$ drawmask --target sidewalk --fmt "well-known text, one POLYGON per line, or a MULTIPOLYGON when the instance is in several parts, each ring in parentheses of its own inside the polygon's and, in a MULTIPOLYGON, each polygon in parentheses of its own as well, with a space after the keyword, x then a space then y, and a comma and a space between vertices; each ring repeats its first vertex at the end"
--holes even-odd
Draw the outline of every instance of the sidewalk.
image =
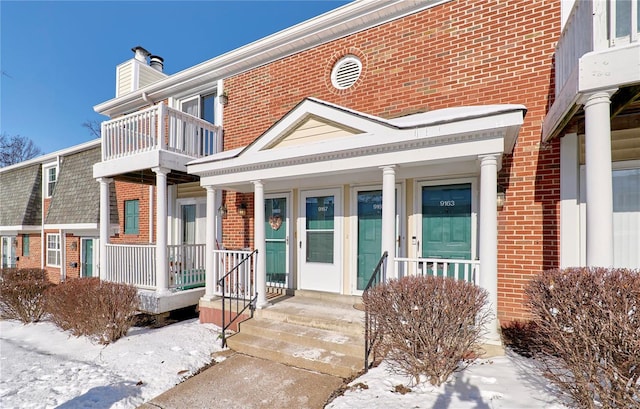
POLYGON ((214 409, 218 408, 233 409, 290 408, 303 409, 322 409, 330 395, 343 384, 343 379, 296 368, 242 354, 234 353, 222 362, 211 367, 142 405, 140 409, 181 409, 185 408, 196 409, 214 409))

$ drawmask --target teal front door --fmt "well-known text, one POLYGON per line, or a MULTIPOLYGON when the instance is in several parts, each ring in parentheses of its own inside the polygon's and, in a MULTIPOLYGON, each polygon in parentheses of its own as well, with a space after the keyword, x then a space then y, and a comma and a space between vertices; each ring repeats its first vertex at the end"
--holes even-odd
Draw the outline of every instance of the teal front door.
POLYGON ((359 191, 357 194, 358 229, 357 254, 357 290, 362 291, 367 284, 381 256, 382 210, 382 190, 373 190, 371 191, 359 191))
POLYGON ((81 238, 81 277, 93 277, 94 263, 94 255, 93 248, 94 240, 90 238, 81 238))
MULTIPOLYGON (((457 185, 435 186, 423 186, 422 191, 422 258, 448 259, 458 259, 471 260, 471 184, 459 184, 457 185)), ((446 274, 452 277, 454 267, 450 265, 446 274)))
POLYGON ((287 234, 288 230, 287 219, 287 197, 272 197, 265 199, 265 230, 266 252, 266 271, 267 283, 272 286, 285 287, 288 285, 287 278, 288 274, 287 234))

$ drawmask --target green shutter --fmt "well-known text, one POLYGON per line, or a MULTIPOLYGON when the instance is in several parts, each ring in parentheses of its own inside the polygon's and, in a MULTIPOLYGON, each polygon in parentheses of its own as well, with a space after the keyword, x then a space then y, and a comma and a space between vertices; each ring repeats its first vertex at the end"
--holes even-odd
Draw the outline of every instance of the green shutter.
POLYGON ((130 200, 125 202, 125 234, 139 234, 139 200, 130 200))
POLYGON ((30 239, 29 235, 25 234, 22 237, 22 256, 29 256, 30 254, 30 239))

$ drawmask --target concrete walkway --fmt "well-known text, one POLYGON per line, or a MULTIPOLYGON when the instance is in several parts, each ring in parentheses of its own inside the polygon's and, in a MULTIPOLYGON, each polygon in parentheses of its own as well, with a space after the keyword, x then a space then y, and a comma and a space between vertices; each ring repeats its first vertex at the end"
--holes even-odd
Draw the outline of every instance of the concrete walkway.
POLYGON ((344 383, 340 378, 296 368, 273 362, 237 353, 234 353, 222 362, 211 367, 139 407, 145 409, 200 409, 248 409, 275 408, 322 409, 330 395, 344 383))

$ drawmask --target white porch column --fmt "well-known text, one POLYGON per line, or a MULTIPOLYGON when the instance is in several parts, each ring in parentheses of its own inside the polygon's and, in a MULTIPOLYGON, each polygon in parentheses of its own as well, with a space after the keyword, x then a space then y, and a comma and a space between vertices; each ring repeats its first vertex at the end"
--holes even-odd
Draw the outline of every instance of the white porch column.
POLYGON ((202 299, 209 301, 213 300, 215 297, 216 282, 219 275, 218 266, 216 265, 213 250, 217 248, 215 245, 217 225, 218 224, 216 210, 216 189, 212 186, 205 186, 206 192, 206 232, 205 247, 206 255, 205 260, 206 264, 205 281, 205 293, 202 299))
POLYGON ((168 291, 168 263, 167 240, 167 176, 171 169, 160 167, 156 167, 151 170, 156 173, 156 266, 156 292, 161 293, 168 291))
POLYGON ((609 267, 613 265, 613 206, 611 152, 610 99, 612 92, 600 92, 589 95, 584 105, 585 117, 585 150, 586 172, 586 195, 587 199, 586 208, 586 258, 587 266, 609 267))
POLYGON ((391 165, 382 167, 383 171, 382 211, 382 252, 387 252, 388 254, 386 270, 387 278, 397 278, 395 270, 396 244, 396 240, 395 217, 396 213, 395 180, 395 166, 391 165))
POLYGON ((497 203, 496 199, 497 193, 497 164, 498 154, 493 155, 480 156, 480 211, 479 254, 480 262, 479 285, 488 292, 488 301, 493 317, 487 326, 486 343, 500 345, 501 341, 498 330, 498 323, 497 308, 498 304, 497 291, 497 203))
POLYGON ((99 260, 99 264, 98 269, 99 273, 99 277, 102 281, 107 278, 107 255, 106 246, 109 241, 110 211, 110 191, 109 186, 113 179, 102 177, 104 178, 96 178, 100 185, 100 237, 99 260))
POLYGON ((260 180, 251 182, 254 184, 254 247, 258 250, 257 259, 256 286, 256 290, 258 293, 257 304, 257 308, 262 308, 268 305, 266 297, 266 255, 265 232, 265 217, 264 186, 260 180))

